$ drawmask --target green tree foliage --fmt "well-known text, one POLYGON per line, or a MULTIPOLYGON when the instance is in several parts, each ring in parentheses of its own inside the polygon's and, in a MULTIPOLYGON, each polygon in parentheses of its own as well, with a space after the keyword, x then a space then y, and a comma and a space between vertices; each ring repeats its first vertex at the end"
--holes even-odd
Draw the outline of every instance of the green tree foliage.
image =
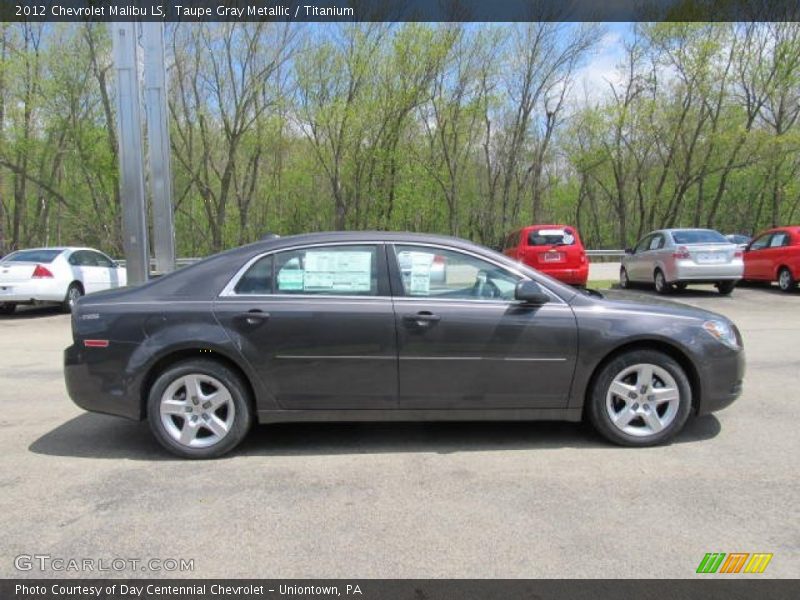
MULTIPOLYGON (((218 24, 171 24, 166 29, 174 196, 179 254, 198 256, 257 239, 269 230, 283 234, 330 229, 393 229, 450 233, 497 245, 511 229, 533 222, 557 221, 577 224, 591 247, 625 247, 650 229, 665 226, 699 226, 745 232, 800 219, 800 134, 800 27, 796 23, 637 24, 626 39, 617 74, 604 89, 581 94, 579 75, 603 34, 601 26, 557 23, 494 24, 218 24)), ((0 29, 0 252, 33 245, 85 244, 122 254, 113 71, 108 28, 97 24, 1 24, 0 29)))

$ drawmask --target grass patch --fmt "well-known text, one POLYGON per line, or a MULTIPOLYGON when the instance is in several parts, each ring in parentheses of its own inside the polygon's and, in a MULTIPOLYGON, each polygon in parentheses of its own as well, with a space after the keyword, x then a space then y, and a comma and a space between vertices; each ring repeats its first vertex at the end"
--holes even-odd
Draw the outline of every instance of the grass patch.
POLYGON ((603 279, 601 280, 589 280, 587 283, 587 287, 591 289, 595 289, 599 290, 606 289, 611 289, 613 285, 618 284, 618 280, 614 279, 603 279))

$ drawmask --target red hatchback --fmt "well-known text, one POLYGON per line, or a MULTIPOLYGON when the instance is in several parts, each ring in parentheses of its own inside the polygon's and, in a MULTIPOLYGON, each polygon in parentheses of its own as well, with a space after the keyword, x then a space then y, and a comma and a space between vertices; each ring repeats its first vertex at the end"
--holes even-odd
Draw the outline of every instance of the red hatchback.
POLYGON ((514 232, 506 237, 503 253, 561 281, 573 285, 585 286, 588 279, 588 262, 585 250, 578 232, 574 227, 563 225, 533 225, 514 232))
POLYGON ((743 279, 747 281, 765 281, 770 282, 777 281, 781 290, 788 292, 795 288, 800 277, 800 226, 777 227, 757 235, 746 248, 744 254, 744 272, 743 279))

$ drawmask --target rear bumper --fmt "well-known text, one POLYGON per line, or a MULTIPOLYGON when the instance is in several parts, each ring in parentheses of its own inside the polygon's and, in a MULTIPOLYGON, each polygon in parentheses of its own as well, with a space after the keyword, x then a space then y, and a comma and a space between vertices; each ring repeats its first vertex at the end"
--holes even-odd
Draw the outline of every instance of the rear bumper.
POLYGON ((586 285, 588 278, 588 264, 577 268, 565 268, 538 266, 534 268, 562 282, 573 285, 586 285))
POLYGON ((737 280, 742 279, 744 267, 741 261, 734 262, 730 264, 720 265, 699 265, 691 261, 678 261, 667 275, 670 282, 681 281, 710 282, 737 280))
POLYGON ((75 404, 84 410, 124 417, 140 421, 143 417, 141 398, 132 391, 137 389, 136 382, 126 376, 119 353, 126 351, 125 347, 116 349, 117 356, 112 356, 109 361, 109 350, 113 351, 113 345, 107 349, 80 348, 74 344, 64 350, 64 373, 66 386, 69 396, 75 404))
POLYGON ((22 282, 8 283, 0 283, 0 303, 13 303, 60 302, 64 301, 66 294, 66 290, 59 282, 49 279, 40 279, 22 282))

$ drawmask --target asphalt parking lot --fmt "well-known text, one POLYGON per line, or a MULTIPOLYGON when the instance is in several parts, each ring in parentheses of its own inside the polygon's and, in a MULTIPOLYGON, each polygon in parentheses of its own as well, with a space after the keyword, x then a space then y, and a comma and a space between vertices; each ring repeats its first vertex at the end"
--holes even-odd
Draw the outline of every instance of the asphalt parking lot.
MULTIPOLYGON (((744 394, 734 405, 715 415, 694 419, 671 446, 629 450, 609 445, 587 427, 568 423, 322 424, 259 426, 230 458, 207 462, 180 461, 160 449, 143 424, 82 412, 67 398, 61 372, 61 351, 70 341, 69 317, 42 307, 0 319, 0 577, 41 576, 40 571, 17 572, 13 558, 23 553, 68 558, 194 558, 195 575, 205 577, 575 577, 690 578, 706 552, 770 552, 775 554, 763 577, 797 577, 800 565, 800 520, 798 475, 800 378, 800 293, 785 295, 775 289, 743 288, 724 298, 708 286, 677 295, 673 299, 720 312, 734 319, 743 333, 749 363, 744 394)), ((122 571, 121 576, 170 576, 166 573, 122 571)), ((627 296, 653 296, 651 291, 624 292, 627 296)))

